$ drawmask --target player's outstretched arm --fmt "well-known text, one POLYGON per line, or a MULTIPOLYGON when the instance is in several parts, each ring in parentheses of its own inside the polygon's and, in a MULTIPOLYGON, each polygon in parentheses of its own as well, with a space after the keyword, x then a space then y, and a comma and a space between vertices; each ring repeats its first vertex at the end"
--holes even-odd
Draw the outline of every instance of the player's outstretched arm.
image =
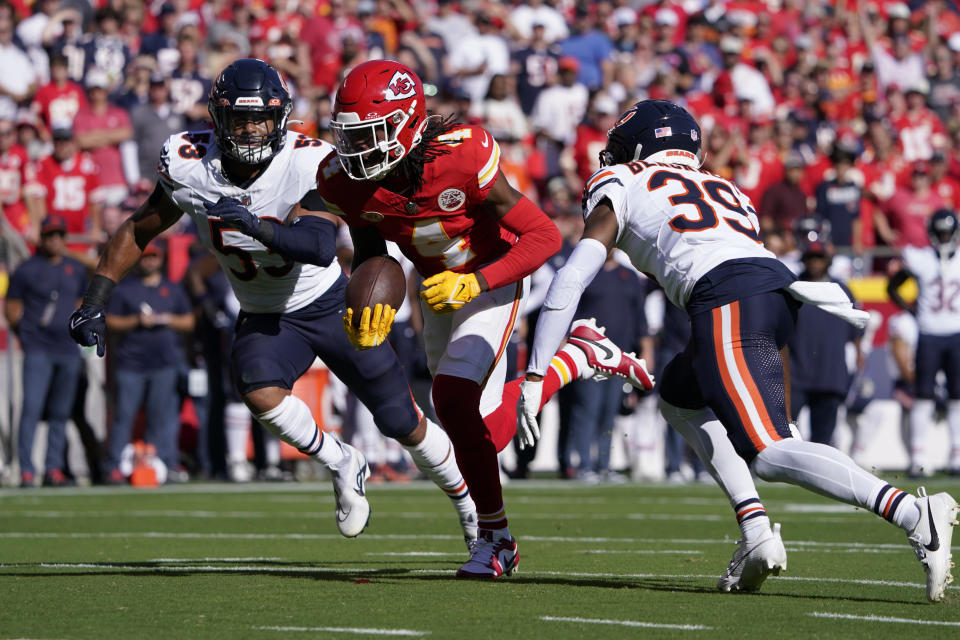
POLYGON ((105 350, 106 326, 104 308, 114 287, 138 261, 144 248, 149 242, 179 219, 182 213, 159 184, 150 196, 120 227, 117 232, 108 242, 102 254, 94 276, 85 294, 80 307, 71 315, 69 326, 70 333, 74 340, 83 346, 97 346, 97 354, 102 357, 105 350))
POLYGON ((517 432, 522 444, 533 445, 540 435, 536 418, 542 394, 543 377, 551 359, 559 349, 574 317, 582 293, 602 267, 617 237, 618 223, 612 208, 603 200, 589 215, 583 236, 562 268, 558 270, 550 284, 537 325, 534 344, 525 380, 522 384, 517 409, 517 432))
POLYGON ((337 223, 335 215, 321 211, 310 211, 298 202, 290 216, 288 225, 254 215, 237 198, 221 197, 217 203, 203 202, 209 216, 219 218, 243 233, 259 241, 267 247, 296 262, 326 267, 332 263, 336 256, 336 236, 337 223))

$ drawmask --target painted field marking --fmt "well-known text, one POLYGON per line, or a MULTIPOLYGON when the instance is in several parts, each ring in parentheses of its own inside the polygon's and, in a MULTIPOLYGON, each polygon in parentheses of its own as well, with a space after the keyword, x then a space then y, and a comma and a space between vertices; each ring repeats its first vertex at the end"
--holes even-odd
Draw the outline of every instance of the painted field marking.
POLYGON ((667 554, 678 555, 703 554, 703 550, 676 550, 678 549, 669 550, 639 549, 633 550, 629 549, 625 550, 605 549, 594 549, 590 550, 581 550, 576 553, 595 555, 608 554, 624 554, 647 555, 654 555, 667 554))
POLYGON ((285 559, 278 557, 201 557, 199 558, 153 558, 148 560, 148 562, 170 563, 185 563, 208 562, 266 562, 285 561, 285 559))
MULTIPOLYGON (((181 538, 218 540, 223 539, 251 540, 272 539, 303 540, 342 540, 342 536, 335 534, 265 533, 215 533, 150 531, 142 532, 20 532, 0 532, 0 539, 7 538, 83 539, 96 538, 181 538)), ((581 537, 559 536, 532 536, 522 536, 523 540, 531 542, 601 544, 618 543, 640 545, 648 544, 733 545, 735 541, 731 538, 700 539, 680 538, 638 538, 626 537, 620 538, 587 536, 581 537)), ((905 544, 890 543, 830 542, 794 540, 787 542, 789 549, 796 551, 807 549, 859 549, 871 551, 891 549, 903 552, 909 549, 905 544)), ((363 540, 462 540, 461 536, 437 534, 363 534, 363 540)))
POLYGON ((630 627, 650 628, 680 630, 696 631, 703 630, 711 630, 712 627, 701 625, 677 624, 655 623, 636 621, 604 619, 594 619, 574 617, 541 616, 540 620, 544 621, 559 622, 565 622, 585 624, 593 624, 612 625, 630 627))
POLYGON ((464 553, 431 552, 411 551, 409 552, 368 552, 363 554, 366 556, 376 556, 399 557, 455 557, 460 558, 464 556, 464 553))
POLYGON ((960 622, 919 620, 881 616, 863 616, 822 612, 813 612, 806 615, 813 617, 820 618, 840 619, 873 622, 893 623, 923 625, 941 626, 960 627, 960 622))
MULTIPOLYGON (((246 572, 251 573, 354 573, 375 574, 384 570, 367 567, 339 567, 335 568, 311 566, 259 566, 255 565, 231 566, 197 565, 187 563, 156 566, 130 565, 115 563, 10 563, 0 565, 0 569, 22 569, 26 567, 74 569, 109 569, 136 572, 177 572, 190 571, 212 573, 246 572)), ((716 574, 675 574, 584 572, 538 571, 525 571, 523 575, 578 578, 643 579, 697 579, 716 580, 716 574)), ((897 581, 819 577, 782 576, 770 580, 789 582, 807 582, 849 584, 889 587, 903 587, 925 589, 925 584, 897 581)), ((452 571, 441 569, 410 569, 407 574, 432 575, 449 575, 452 571)), ((948 586, 948 590, 955 591, 960 590, 960 586, 948 586)), ((388 577, 397 577, 392 572, 388 577)))
POLYGON ((341 633, 346 633, 366 635, 394 636, 417 637, 428 635, 430 631, 421 631, 401 629, 350 628, 348 627, 302 627, 280 626, 261 626, 259 627, 251 627, 254 629, 270 631, 287 631, 310 632, 341 633))

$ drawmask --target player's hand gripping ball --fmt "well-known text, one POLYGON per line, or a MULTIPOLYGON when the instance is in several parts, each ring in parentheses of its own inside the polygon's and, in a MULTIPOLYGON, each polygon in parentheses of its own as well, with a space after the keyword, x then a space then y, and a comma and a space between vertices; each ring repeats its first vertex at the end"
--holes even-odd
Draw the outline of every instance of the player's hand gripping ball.
POLYGON ((481 289, 475 273, 460 274, 449 271, 444 271, 424 280, 422 284, 423 288, 420 293, 422 300, 436 313, 448 313, 453 312, 461 308, 481 293, 481 289))
POLYGON ((406 294, 406 279, 402 268, 397 261, 388 256, 377 256, 366 260, 357 267, 351 275, 346 288, 345 296, 347 308, 343 317, 343 325, 351 342, 357 349, 368 349, 383 343, 391 330, 396 311, 402 304, 406 294))

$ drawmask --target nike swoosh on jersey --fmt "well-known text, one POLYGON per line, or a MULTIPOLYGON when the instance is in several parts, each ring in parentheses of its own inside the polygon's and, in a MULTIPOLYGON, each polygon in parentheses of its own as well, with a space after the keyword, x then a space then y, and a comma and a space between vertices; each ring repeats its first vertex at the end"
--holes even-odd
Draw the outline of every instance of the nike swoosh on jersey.
POLYGON ((924 546, 929 552, 934 552, 940 549, 940 541, 935 526, 931 511, 928 503, 928 518, 931 534, 931 539, 929 544, 925 544, 924 546))
POLYGON ((590 344, 601 350, 605 355, 606 359, 612 359, 614 355, 612 351, 608 348, 602 344, 596 341, 591 339, 577 336, 573 339, 576 340, 582 341, 590 344))
POLYGON ((485 131, 484 134, 484 138, 481 144, 484 148, 489 146, 489 140, 487 135, 485 131))

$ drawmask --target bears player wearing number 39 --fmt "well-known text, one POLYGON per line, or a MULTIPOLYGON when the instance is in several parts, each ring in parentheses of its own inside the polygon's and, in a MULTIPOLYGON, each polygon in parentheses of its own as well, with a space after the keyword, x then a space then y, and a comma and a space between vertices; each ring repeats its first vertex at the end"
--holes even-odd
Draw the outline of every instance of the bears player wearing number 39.
POLYGON ((172 135, 161 151, 158 185, 148 200, 122 225, 107 246, 81 306, 70 319, 71 334, 83 345, 97 345, 102 356, 105 333, 102 310, 115 283, 135 264, 147 243, 186 213, 193 218, 202 240, 217 256, 241 305, 231 358, 235 381, 245 403, 263 426, 283 440, 327 466, 332 472, 337 508, 337 525, 343 536, 354 537, 366 527, 370 512, 363 487, 369 472, 363 453, 318 428, 307 405, 291 393, 293 384, 319 357, 357 396, 372 413, 381 432, 405 445, 416 465, 453 500, 469 548, 476 540, 476 511, 443 429, 424 418, 414 402, 395 353, 386 344, 358 354, 342 331, 346 279, 335 259, 336 218, 316 207, 315 174, 318 163, 333 150, 332 145, 285 130, 292 100, 278 71, 258 59, 240 59, 221 72, 211 92, 208 106, 215 129, 172 135))
MULTIPOLYGON (((425 279, 420 293, 424 316, 424 340, 429 369, 434 377, 432 394, 438 417, 453 441, 457 459, 477 505, 480 533, 469 561, 456 573, 461 578, 495 578, 513 573, 518 561, 517 545, 508 529, 500 483, 497 453, 510 441, 516 430, 515 414, 519 380, 504 387, 506 363, 502 356, 521 310, 527 277, 560 248, 560 232, 541 210, 509 185, 499 168, 499 147, 489 133, 479 126, 460 125, 426 113, 425 96, 420 79, 406 66, 383 59, 360 64, 347 75, 336 94, 332 124, 338 154, 327 157, 317 170, 318 191, 331 212, 341 216, 351 228, 355 247, 355 264, 386 252, 384 240, 394 241, 425 279)), ((556 390, 571 379, 596 375, 622 375, 638 386, 651 386, 642 362, 622 352, 593 326, 580 329, 587 342, 574 339, 557 354, 551 376, 538 391, 537 408, 556 390)), ((363 349, 370 328, 355 328, 346 316, 345 329, 357 347, 363 349)), ((376 330, 383 335, 389 330, 390 316, 384 312, 376 330)))
MULTIPOLYGON (((586 223, 582 239, 550 285, 539 321, 525 385, 542 374, 576 308, 580 293, 600 269, 611 246, 623 249, 637 269, 649 273, 661 284, 671 302, 687 310, 693 331, 687 348, 666 366, 660 383, 661 409, 667 422, 685 437, 727 494, 744 536, 718 586, 722 590, 756 590, 767 576, 786 568, 786 553, 776 524, 772 529, 747 465, 764 480, 788 482, 872 511, 905 530, 927 574, 927 597, 939 601, 950 578, 950 543, 958 506, 947 492, 915 498, 857 467, 849 457, 828 445, 801 441, 787 417, 781 351, 793 331, 800 303, 814 304, 859 326, 866 324, 867 313, 855 310, 843 290, 836 283, 800 282, 760 243, 757 216, 750 201, 733 183, 699 169, 702 158, 700 127, 685 109, 664 100, 646 100, 633 105, 609 132, 599 171, 585 185, 582 208, 586 223)), ((520 421, 536 422, 533 408, 521 407, 520 421)))

